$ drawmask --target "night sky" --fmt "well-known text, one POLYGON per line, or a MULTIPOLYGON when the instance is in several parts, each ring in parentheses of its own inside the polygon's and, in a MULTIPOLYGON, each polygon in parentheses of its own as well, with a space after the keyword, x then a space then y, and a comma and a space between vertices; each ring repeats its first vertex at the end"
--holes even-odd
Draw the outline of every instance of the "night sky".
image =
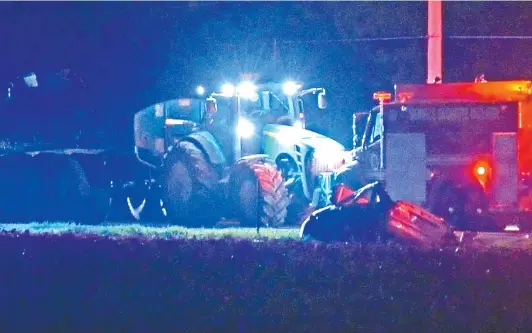
MULTIPOLYGON (((173 98, 200 83, 216 88, 226 80, 236 79, 241 72, 258 72, 265 78, 281 79, 292 78, 302 80, 307 86, 318 85, 328 88, 330 100, 325 131, 345 143, 349 142, 351 112, 372 107, 371 92, 382 89, 390 90, 396 82, 423 82, 425 78, 425 57, 426 41, 420 37, 426 35, 426 2, 119 2, 1 2, 0 19, 2 63, 0 77, 3 82, 26 71, 35 71, 69 67, 78 72, 93 89, 95 97, 107 112, 125 114, 161 99, 173 98), (413 37, 405 40, 371 41, 352 41, 357 38, 379 38, 384 37, 413 37), (274 39, 278 44, 274 53, 274 39)), ((471 80, 479 73, 485 73, 488 80, 532 77, 532 39, 524 40, 462 40, 447 38, 444 42, 444 81, 471 80)), ((444 33, 446 37, 461 35, 532 35, 532 2, 446 2, 444 6, 444 33)))

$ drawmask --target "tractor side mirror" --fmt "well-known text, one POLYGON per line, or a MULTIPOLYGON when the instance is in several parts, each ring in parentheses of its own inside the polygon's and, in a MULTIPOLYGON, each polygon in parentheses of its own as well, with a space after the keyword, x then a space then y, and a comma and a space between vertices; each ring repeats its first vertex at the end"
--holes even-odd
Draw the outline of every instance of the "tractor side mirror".
POLYGON ((323 91, 318 94, 318 108, 322 110, 326 109, 327 107, 327 100, 325 92, 323 91))

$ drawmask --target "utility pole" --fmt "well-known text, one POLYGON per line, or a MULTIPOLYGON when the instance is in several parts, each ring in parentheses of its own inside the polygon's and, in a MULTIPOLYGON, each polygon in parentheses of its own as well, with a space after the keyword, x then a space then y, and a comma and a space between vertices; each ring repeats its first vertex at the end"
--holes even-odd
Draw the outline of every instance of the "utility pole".
POLYGON ((427 83, 435 83, 435 79, 439 77, 439 82, 443 81, 442 72, 442 0, 427 0, 428 10, 428 21, 427 28, 428 32, 427 63, 427 83))

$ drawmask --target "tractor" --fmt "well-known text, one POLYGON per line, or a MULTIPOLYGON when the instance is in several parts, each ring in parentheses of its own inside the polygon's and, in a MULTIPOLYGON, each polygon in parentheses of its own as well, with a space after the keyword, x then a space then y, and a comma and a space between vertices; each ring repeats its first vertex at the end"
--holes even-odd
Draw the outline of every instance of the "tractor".
POLYGON ((305 111, 305 101, 309 102, 307 97, 313 97, 310 103, 320 109, 327 108, 326 93, 325 88, 314 88, 302 89, 302 85, 292 81, 288 81, 283 84, 277 83, 259 84, 255 85, 244 81, 239 87, 247 87, 251 92, 245 95, 252 97, 247 99, 247 120, 260 129, 261 135, 250 136, 243 139, 243 144, 252 150, 262 152, 272 159, 283 174, 291 199, 289 209, 289 222, 299 223, 307 212, 313 208, 327 205, 330 201, 336 171, 351 157, 342 144, 328 137, 307 129, 307 115, 305 111))
POLYGON ((206 98, 197 96, 170 100, 152 105, 136 113, 134 120, 135 144, 135 153, 140 163, 151 168, 152 180, 137 184, 136 196, 129 196, 128 201, 132 213, 140 219, 146 219, 142 215, 149 206, 160 208, 170 221, 189 226, 211 226, 223 218, 237 218, 242 226, 282 226, 285 222, 289 199, 283 176, 273 161, 265 155, 248 153, 243 147, 242 140, 253 131, 253 125, 241 114, 243 94, 230 94, 213 92, 206 98))

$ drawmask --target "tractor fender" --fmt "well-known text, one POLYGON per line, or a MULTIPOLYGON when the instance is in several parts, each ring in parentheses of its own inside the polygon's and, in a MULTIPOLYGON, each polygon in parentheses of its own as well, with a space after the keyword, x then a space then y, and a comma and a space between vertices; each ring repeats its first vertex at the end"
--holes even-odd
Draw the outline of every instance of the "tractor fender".
POLYGON ((222 149, 215 138, 212 134, 206 131, 199 131, 183 138, 181 141, 187 141, 196 144, 199 148, 203 150, 210 162, 215 165, 222 165, 226 164, 226 159, 223 153, 222 149))

